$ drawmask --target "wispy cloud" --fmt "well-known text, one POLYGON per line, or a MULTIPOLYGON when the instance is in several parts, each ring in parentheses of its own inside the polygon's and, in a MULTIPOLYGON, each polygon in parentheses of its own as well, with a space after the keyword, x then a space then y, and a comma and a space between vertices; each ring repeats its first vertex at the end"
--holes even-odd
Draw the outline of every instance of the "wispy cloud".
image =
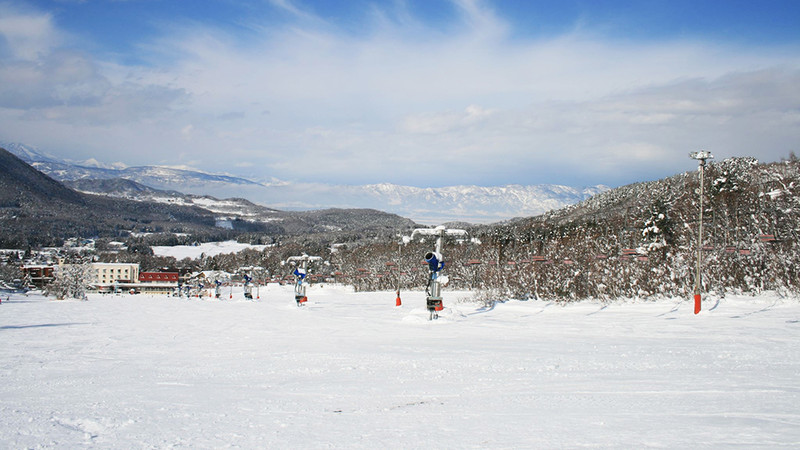
POLYGON ((414 134, 437 134, 449 132, 466 127, 478 125, 490 116, 493 112, 476 105, 471 105, 462 112, 448 112, 426 113, 414 114, 406 117, 403 122, 402 130, 414 134))
POLYGON ((65 38, 64 34, 57 30, 51 14, 40 12, 11 3, 0 3, 0 33, 6 45, 0 40, 0 55, 24 61, 32 61, 44 54, 49 53, 51 49, 57 45, 59 41, 65 38))

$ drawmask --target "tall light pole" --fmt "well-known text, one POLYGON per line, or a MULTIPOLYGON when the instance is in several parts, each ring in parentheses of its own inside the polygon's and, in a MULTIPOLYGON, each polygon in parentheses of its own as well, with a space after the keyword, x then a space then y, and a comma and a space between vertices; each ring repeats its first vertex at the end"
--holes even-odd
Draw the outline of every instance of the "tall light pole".
MULTIPOLYGON (((399 267, 398 265, 395 266, 396 270, 395 271, 397 276, 396 293, 396 306, 402 306, 401 296, 400 298, 401 277, 399 267)), ((400 264, 402 260, 402 247, 403 245, 402 234, 397 235, 400 239, 398 246, 398 264, 400 264)))
POLYGON ((694 313, 697 314, 701 311, 701 264, 703 245, 702 246, 703 226, 703 213, 704 181, 704 170, 707 159, 713 159, 713 155, 707 151, 690 152, 690 158, 695 159, 699 161, 699 175, 700 181, 699 204, 699 223, 698 232, 696 272, 694 294, 694 313))

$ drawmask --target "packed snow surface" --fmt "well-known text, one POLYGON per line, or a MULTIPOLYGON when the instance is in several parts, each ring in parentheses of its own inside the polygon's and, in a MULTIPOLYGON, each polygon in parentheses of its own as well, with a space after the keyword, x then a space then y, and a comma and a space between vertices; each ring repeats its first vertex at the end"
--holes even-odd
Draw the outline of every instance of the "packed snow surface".
POLYGON ((509 301, 488 309, 469 301, 472 294, 445 292, 445 309, 438 321, 428 321, 422 292, 401 292, 402 307, 395 307, 395 292, 354 293, 346 288, 326 285, 310 287, 308 306, 296 307, 291 286, 259 287, 255 301, 244 300, 241 288, 230 289, 222 299, 132 295, 90 295, 88 301, 52 301, 38 295, 4 294, 0 311, 0 448, 221 448, 523 448, 604 447, 627 448, 800 447, 800 301, 769 295, 705 301, 703 312, 695 316, 689 301, 580 302, 563 306, 549 301, 509 301))

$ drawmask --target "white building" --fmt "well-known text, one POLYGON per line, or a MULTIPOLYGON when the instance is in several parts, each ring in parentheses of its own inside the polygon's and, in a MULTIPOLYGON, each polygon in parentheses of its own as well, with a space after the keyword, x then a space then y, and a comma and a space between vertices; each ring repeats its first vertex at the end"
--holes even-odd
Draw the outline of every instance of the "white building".
POLYGON ((96 281, 99 286, 108 286, 117 283, 139 283, 139 263, 91 263, 96 273, 96 281))

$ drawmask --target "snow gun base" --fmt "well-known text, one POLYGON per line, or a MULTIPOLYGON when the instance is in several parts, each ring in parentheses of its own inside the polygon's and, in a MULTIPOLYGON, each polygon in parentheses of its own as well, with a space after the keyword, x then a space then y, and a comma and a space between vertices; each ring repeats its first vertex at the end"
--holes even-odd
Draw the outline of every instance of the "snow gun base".
POLYGON ((438 319, 438 312, 443 310, 442 297, 438 297, 428 296, 427 299, 427 308, 429 312, 429 320, 438 319))

